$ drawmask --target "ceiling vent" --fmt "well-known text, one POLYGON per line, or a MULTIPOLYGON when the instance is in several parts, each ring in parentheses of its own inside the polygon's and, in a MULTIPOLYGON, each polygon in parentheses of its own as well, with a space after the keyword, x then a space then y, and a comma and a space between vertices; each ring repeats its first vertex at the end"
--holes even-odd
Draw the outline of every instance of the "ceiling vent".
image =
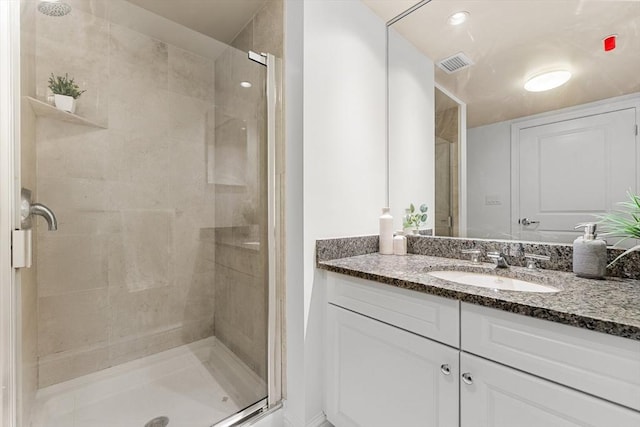
POLYGON ((460 70, 468 67, 474 64, 472 60, 463 53, 459 51, 459 53, 444 59, 437 63, 437 66, 446 72, 446 73, 451 74, 460 70))

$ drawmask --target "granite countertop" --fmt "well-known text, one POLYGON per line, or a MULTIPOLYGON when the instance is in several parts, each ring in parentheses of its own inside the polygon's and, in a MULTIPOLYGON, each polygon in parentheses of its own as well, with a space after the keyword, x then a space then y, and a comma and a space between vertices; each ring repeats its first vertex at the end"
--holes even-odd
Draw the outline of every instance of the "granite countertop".
POLYGON ((507 269, 495 269, 492 264, 474 264, 463 260, 411 254, 404 256, 369 254, 330 260, 318 261, 318 268, 435 295, 574 326, 640 341, 640 280, 609 277, 605 280, 595 280, 579 278, 572 273, 548 270, 530 271, 522 267, 511 267, 507 269), (486 272, 554 286, 562 290, 555 293, 536 293, 498 290, 458 284, 428 275, 426 271, 455 270, 475 272, 486 272))

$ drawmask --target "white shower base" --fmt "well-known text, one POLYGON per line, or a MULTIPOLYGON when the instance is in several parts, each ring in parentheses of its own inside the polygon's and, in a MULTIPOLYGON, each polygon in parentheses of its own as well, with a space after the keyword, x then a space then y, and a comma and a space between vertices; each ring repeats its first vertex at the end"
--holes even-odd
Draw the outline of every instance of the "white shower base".
POLYGON ((266 384, 227 348, 212 337, 203 340, 120 365, 38 390, 31 427, 144 427, 145 423, 156 417, 165 416, 169 418, 168 427, 207 427, 266 397, 266 384))

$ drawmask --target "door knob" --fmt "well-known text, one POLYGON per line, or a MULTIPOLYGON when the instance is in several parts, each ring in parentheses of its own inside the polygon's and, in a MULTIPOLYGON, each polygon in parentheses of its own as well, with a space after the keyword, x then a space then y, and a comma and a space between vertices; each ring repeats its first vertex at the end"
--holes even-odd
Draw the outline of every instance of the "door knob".
POLYGON ((519 222, 521 225, 526 226, 534 224, 539 224, 540 222, 541 221, 531 220, 527 218, 522 218, 519 222))
POLYGON ((33 203, 31 197, 31 191, 24 188, 21 191, 21 229, 27 230, 32 228, 32 215, 42 216, 47 222, 49 231, 57 231, 57 218, 51 209, 44 205, 39 203, 33 203))

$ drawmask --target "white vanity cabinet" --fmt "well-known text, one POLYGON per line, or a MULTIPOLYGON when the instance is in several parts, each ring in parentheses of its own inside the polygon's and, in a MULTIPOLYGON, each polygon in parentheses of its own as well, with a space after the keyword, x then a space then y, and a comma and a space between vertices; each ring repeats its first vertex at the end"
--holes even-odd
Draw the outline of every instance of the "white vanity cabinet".
POLYGON ((640 413, 629 409, 555 383, 461 351, 461 376, 460 389, 461 427, 615 427, 640 427, 640 413))
POLYGON ((326 359, 326 408, 328 420, 337 427, 410 427, 414 426, 451 427, 640 427, 640 341, 632 340, 485 307, 410 291, 333 273, 327 273, 328 293, 326 359))
POLYGON ((459 314, 457 302, 428 295, 416 293, 354 278, 328 273, 328 292, 326 358, 326 409, 328 421, 339 427, 450 427, 459 425, 459 351, 457 347, 459 340, 459 314), (454 347, 425 338, 424 334, 432 334, 448 342, 455 343, 454 347))
POLYGON ((327 417, 335 426, 348 427, 432 426, 447 427, 458 425, 458 395, 459 389, 458 350, 339 307, 329 305, 328 316, 329 338, 327 360, 327 417))

